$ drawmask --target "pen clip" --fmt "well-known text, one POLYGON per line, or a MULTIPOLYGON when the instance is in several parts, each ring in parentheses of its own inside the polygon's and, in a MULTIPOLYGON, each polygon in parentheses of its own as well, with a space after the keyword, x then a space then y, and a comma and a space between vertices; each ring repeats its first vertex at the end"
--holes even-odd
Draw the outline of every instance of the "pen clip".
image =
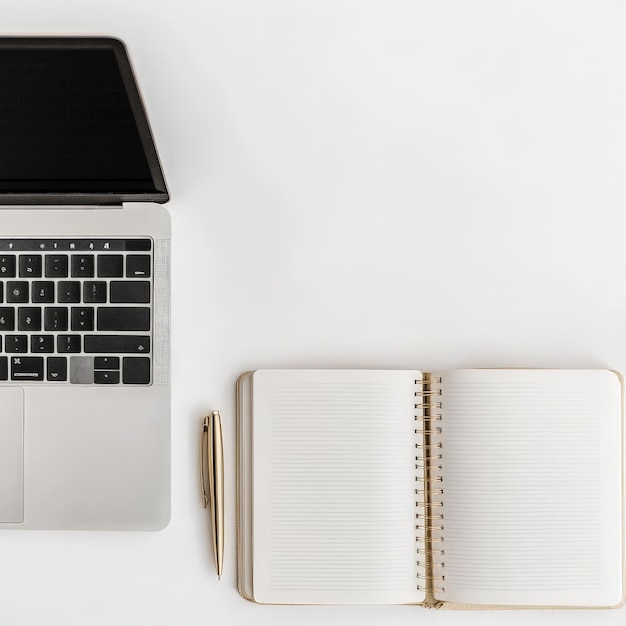
POLYGON ((202 446, 201 455, 201 483, 203 503, 203 507, 207 508, 209 502, 209 498, 207 494, 205 478, 206 478, 208 471, 207 464, 209 452, 209 418, 204 416, 203 423, 202 439, 201 448, 202 446))

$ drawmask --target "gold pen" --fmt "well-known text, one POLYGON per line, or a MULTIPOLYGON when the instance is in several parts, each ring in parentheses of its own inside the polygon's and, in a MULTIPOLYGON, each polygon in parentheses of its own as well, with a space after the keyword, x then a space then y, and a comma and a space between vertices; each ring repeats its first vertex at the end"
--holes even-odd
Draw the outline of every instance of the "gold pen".
POLYGON ((218 578, 221 579, 223 564, 224 540, 224 463, 221 419, 219 411, 213 411, 210 415, 204 417, 203 424, 202 443, 203 441, 201 476, 204 508, 210 505, 212 531, 215 562, 218 578), (207 497, 206 486, 207 477, 209 486, 209 494, 207 497))

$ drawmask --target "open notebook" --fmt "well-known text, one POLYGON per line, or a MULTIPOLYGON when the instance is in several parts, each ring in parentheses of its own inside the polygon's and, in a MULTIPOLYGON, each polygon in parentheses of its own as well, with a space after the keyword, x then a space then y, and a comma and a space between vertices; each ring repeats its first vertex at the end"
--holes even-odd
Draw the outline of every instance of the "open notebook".
POLYGON ((446 608, 486 607, 619 607, 623 598, 622 380, 610 370, 456 370, 439 372, 344 370, 261 370, 244 374, 238 381, 238 506, 239 588, 243 596, 260 603, 299 604, 413 603, 446 608))

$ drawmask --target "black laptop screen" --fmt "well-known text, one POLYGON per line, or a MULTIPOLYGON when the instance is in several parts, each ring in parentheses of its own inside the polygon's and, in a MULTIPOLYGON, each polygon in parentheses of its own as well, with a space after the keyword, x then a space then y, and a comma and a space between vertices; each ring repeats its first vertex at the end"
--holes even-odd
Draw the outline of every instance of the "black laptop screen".
MULTIPOLYGON (((134 84, 130 84, 137 101, 133 107, 129 98, 128 77, 125 84, 118 61, 120 55, 111 47, 44 47, 0 46, 0 194, 97 194, 140 195, 163 191, 154 179, 145 148, 154 150, 146 121, 143 133, 138 126, 137 111, 144 116, 134 84)), ((132 82, 132 73, 127 69, 132 82)))

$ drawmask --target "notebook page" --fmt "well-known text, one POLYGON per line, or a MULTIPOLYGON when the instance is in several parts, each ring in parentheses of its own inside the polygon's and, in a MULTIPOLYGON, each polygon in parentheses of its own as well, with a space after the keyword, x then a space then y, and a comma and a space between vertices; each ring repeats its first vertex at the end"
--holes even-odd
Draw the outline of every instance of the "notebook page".
POLYGON ((415 512, 415 380, 422 377, 415 371, 260 370, 253 375, 253 481, 253 580, 255 601, 265 603, 346 604, 421 602, 425 595, 417 590, 415 512))
POLYGON ((445 590, 440 599, 464 603, 579 606, 616 605, 622 598, 621 388, 616 374, 606 371, 510 370, 462 370, 436 373, 442 377, 443 419, 443 466, 445 545, 445 590))

